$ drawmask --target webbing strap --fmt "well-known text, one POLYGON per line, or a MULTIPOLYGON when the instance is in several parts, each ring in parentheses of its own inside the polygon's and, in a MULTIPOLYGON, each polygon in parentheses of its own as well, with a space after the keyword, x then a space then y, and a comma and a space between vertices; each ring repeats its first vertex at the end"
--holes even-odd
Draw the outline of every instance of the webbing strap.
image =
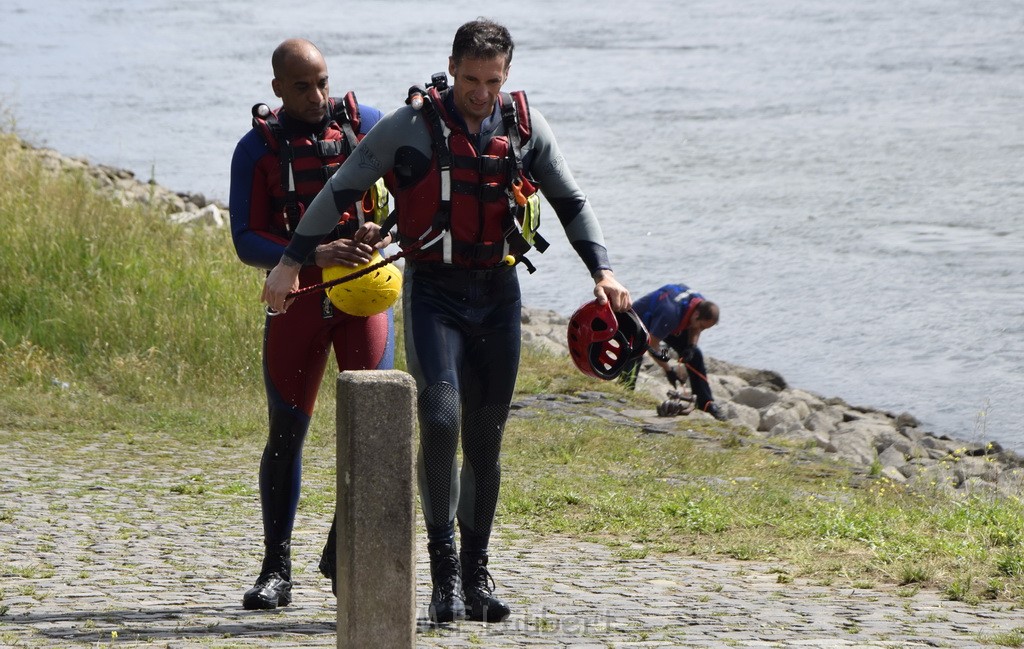
POLYGON ((450 230, 452 182, 451 173, 453 161, 448 142, 451 130, 441 117, 434 103, 443 101, 435 88, 431 88, 428 92, 429 101, 425 102, 421 110, 425 116, 431 130, 433 148, 438 162, 440 186, 440 202, 438 212, 435 216, 434 228, 442 230, 442 256, 445 263, 452 263, 452 236, 450 230))
POLYGON ((285 139, 281 139, 281 151, 282 181, 284 185, 285 197, 285 219, 286 229, 292 233, 297 227, 301 214, 300 215, 298 196, 293 165, 294 157, 294 152, 290 142, 285 139))
POLYGON ((519 119, 517 106, 511 95, 507 93, 501 93, 501 102, 502 100, 501 112, 502 118, 510 146, 510 150, 509 154, 514 166, 514 172, 513 177, 517 176, 523 170, 520 152, 522 145, 519 130, 519 119))
POLYGON ((346 122, 340 125, 349 146, 348 154, 350 155, 358 145, 358 140, 354 131, 354 130, 349 122, 346 122))

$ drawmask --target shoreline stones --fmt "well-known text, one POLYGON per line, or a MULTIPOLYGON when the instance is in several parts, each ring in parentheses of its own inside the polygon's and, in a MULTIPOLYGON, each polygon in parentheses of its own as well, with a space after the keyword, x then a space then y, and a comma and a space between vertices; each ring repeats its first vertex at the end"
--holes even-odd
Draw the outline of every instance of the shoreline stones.
MULTIPOLYGON (((841 399, 824 397, 804 390, 789 387, 782 376, 773 371, 753 369, 706 357, 712 390, 730 425, 742 430, 750 441, 775 450, 780 448, 806 452, 852 466, 870 476, 921 489, 931 489, 951 493, 1021 495, 1024 491, 1024 457, 1005 449, 996 441, 955 439, 923 430, 919 421, 910 413, 895 414, 880 410, 850 405, 841 399)), ((565 331, 568 319, 554 311, 523 308, 523 342, 554 353, 567 354, 565 331)), ((647 392, 660 401, 669 387, 658 368, 648 357, 638 378, 637 390, 647 392)), ((660 432, 653 408, 650 413, 636 413, 655 432, 660 432)), ((687 416, 711 419, 710 415, 697 411, 687 416)), ((592 409, 599 413, 607 404, 592 409)))
POLYGON ((48 148, 36 148, 22 141, 22 148, 37 158, 43 168, 55 173, 65 172, 80 173, 94 182, 98 191, 109 194, 125 205, 139 204, 150 205, 166 212, 168 220, 174 223, 190 225, 202 225, 217 228, 226 227, 228 223, 227 206, 218 201, 210 201, 201 193, 174 192, 152 181, 144 182, 137 179, 132 171, 101 164, 94 164, 83 158, 70 157, 48 148))

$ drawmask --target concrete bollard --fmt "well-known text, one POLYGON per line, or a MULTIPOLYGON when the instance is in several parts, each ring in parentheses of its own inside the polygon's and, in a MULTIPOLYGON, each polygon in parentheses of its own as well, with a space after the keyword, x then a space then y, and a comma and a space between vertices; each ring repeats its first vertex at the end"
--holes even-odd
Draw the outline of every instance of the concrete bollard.
POLYGON ((415 528, 415 473, 413 445, 416 387, 410 375, 397 370, 343 371, 337 380, 337 648, 342 649, 410 649, 414 648, 416 627, 414 538, 415 528))

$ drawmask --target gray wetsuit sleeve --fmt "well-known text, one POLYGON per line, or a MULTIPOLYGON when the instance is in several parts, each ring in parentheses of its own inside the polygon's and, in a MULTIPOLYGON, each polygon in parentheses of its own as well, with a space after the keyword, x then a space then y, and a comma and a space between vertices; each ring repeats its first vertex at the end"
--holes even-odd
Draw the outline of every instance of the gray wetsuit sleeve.
POLYGON ((429 134, 423 124, 419 113, 406 105, 385 116, 375 125, 310 204, 302 217, 284 254, 298 262, 305 260, 322 240, 337 225, 339 212, 359 199, 368 188, 394 166, 396 152, 400 146, 411 146, 426 151, 428 156, 431 148, 429 134))
POLYGON ((543 195, 555 211, 568 239, 589 270, 593 274, 602 269, 611 269, 601 227, 591 205, 577 184, 558 146, 555 138, 546 120, 540 112, 530 108, 532 135, 524 153, 524 157, 532 151, 530 171, 539 184, 543 195))

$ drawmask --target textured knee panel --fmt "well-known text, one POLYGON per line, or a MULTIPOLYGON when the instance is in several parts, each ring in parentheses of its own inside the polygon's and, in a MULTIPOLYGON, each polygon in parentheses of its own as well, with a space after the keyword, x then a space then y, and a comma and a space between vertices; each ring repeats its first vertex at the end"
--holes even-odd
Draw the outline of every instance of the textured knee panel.
POLYGON ((459 495, 458 491, 457 468, 455 461, 459 437, 460 397, 455 387, 448 383, 439 383, 428 387, 419 394, 418 407, 420 427, 419 478, 421 502, 427 527, 437 528, 450 525, 454 518, 459 495))
POLYGON ((500 456, 504 428, 509 412, 508 406, 495 404, 485 406, 467 414, 464 421, 462 434, 464 459, 464 468, 461 481, 462 495, 458 509, 459 521, 464 533, 469 531, 486 545, 486 540, 489 536, 499 495, 501 475, 500 456))

